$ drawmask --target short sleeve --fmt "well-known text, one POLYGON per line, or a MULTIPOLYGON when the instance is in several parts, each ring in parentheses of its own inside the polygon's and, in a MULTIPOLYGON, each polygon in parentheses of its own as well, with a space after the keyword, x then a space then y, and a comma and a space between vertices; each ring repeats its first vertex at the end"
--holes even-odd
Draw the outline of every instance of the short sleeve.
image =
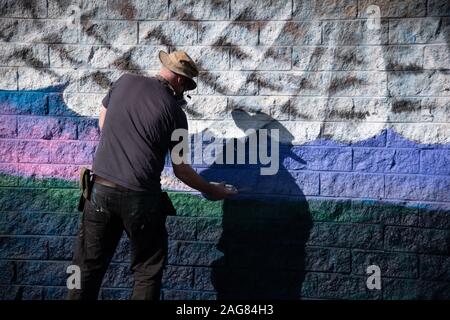
POLYGON ((106 108, 108 108, 109 103, 111 94, 112 92, 113 87, 111 86, 108 91, 108 92, 102 100, 102 105, 106 108))
MULTIPOLYGON (((175 126, 174 130, 183 129, 184 131, 184 139, 188 139, 188 123, 186 115, 183 110, 180 107, 177 112, 174 115, 175 126)), ((170 152, 176 144, 180 143, 182 138, 178 139, 180 140, 173 140, 175 141, 170 140, 169 147, 170 152)))
POLYGON ((111 95, 115 87, 117 87, 117 86, 119 82, 123 77, 123 75, 116 80, 116 81, 111 83, 110 87, 106 95, 102 100, 102 105, 106 108, 108 108, 110 101, 111 95))

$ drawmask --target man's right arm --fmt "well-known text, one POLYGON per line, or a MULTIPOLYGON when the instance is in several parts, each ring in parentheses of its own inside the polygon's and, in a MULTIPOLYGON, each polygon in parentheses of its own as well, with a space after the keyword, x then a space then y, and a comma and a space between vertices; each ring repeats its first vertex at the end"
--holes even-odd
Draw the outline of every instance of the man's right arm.
POLYGON ((225 183, 216 184, 212 184, 208 182, 203 178, 188 164, 183 163, 177 164, 172 163, 173 168, 175 176, 179 179, 184 183, 190 187, 208 195, 211 199, 216 200, 220 200, 232 195, 239 193, 236 191, 230 190, 225 187, 225 183))
POLYGON ((100 130, 102 130, 106 114, 107 110, 107 108, 105 108, 102 104, 99 117, 99 124, 100 130))

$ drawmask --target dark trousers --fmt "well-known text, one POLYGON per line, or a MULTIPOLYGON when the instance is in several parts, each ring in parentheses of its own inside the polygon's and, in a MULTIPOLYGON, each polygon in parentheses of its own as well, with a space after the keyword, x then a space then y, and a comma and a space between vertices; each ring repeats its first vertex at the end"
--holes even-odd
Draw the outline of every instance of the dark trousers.
POLYGON ((150 299, 159 300, 162 274, 167 255, 167 234, 165 226, 166 217, 162 212, 160 202, 161 193, 152 193, 118 189, 94 183, 90 200, 85 202, 80 229, 76 242, 75 250, 72 264, 79 266, 81 273, 81 289, 70 289, 66 299, 75 300, 92 300, 97 299, 102 280, 114 253, 121 236, 125 230, 130 240, 131 248, 131 269, 134 279, 132 299, 146 300, 150 299))

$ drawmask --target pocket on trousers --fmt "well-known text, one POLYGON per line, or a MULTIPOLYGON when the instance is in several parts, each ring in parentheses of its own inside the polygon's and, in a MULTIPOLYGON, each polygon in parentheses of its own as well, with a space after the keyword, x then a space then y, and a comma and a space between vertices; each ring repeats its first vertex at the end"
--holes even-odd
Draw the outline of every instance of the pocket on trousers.
POLYGON ((84 213, 84 219, 85 219, 91 222, 97 222, 102 223, 106 222, 107 218, 107 211, 106 206, 107 208, 108 198, 104 195, 100 193, 92 191, 90 200, 86 200, 85 208, 84 213))

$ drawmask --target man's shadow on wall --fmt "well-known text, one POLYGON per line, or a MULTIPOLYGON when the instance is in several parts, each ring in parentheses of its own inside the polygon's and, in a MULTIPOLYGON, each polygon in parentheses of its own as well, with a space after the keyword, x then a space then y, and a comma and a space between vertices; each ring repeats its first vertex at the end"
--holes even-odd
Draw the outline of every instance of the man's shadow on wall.
MULTIPOLYGON (((261 164, 245 165, 214 164, 200 173, 209 181, 225 181, 235 186, 240 190, 240 194, 232 199, 223 200, 222 234, 216 248, 224 254, 221 258, 213 262, 211 280, 219 299, 299 299, 305 275, 305 245, 309 237, 312 221, 308 205, 302 191, 291 174, 281 165, 288 156, 296 161, 305 162, 290 152, 289 143, 280 146, 279 171, 273 175, 260 175, 261 164)), ((284 140, 292 142, 293 137, 282 124, 262 112, 253 116, 243 111, 233 111, 232 116, 237 126, 244 131, 251 128, 258 133, 260 129, 279 129, 280 136, 284 136, 284 140)), ((248 154, 249 139, 245 138, 246 154, 248 154)), ((226 153, 226 146, 222 152, 226 153)), ((270 144, 266 147, 270 150, 270 144)))

